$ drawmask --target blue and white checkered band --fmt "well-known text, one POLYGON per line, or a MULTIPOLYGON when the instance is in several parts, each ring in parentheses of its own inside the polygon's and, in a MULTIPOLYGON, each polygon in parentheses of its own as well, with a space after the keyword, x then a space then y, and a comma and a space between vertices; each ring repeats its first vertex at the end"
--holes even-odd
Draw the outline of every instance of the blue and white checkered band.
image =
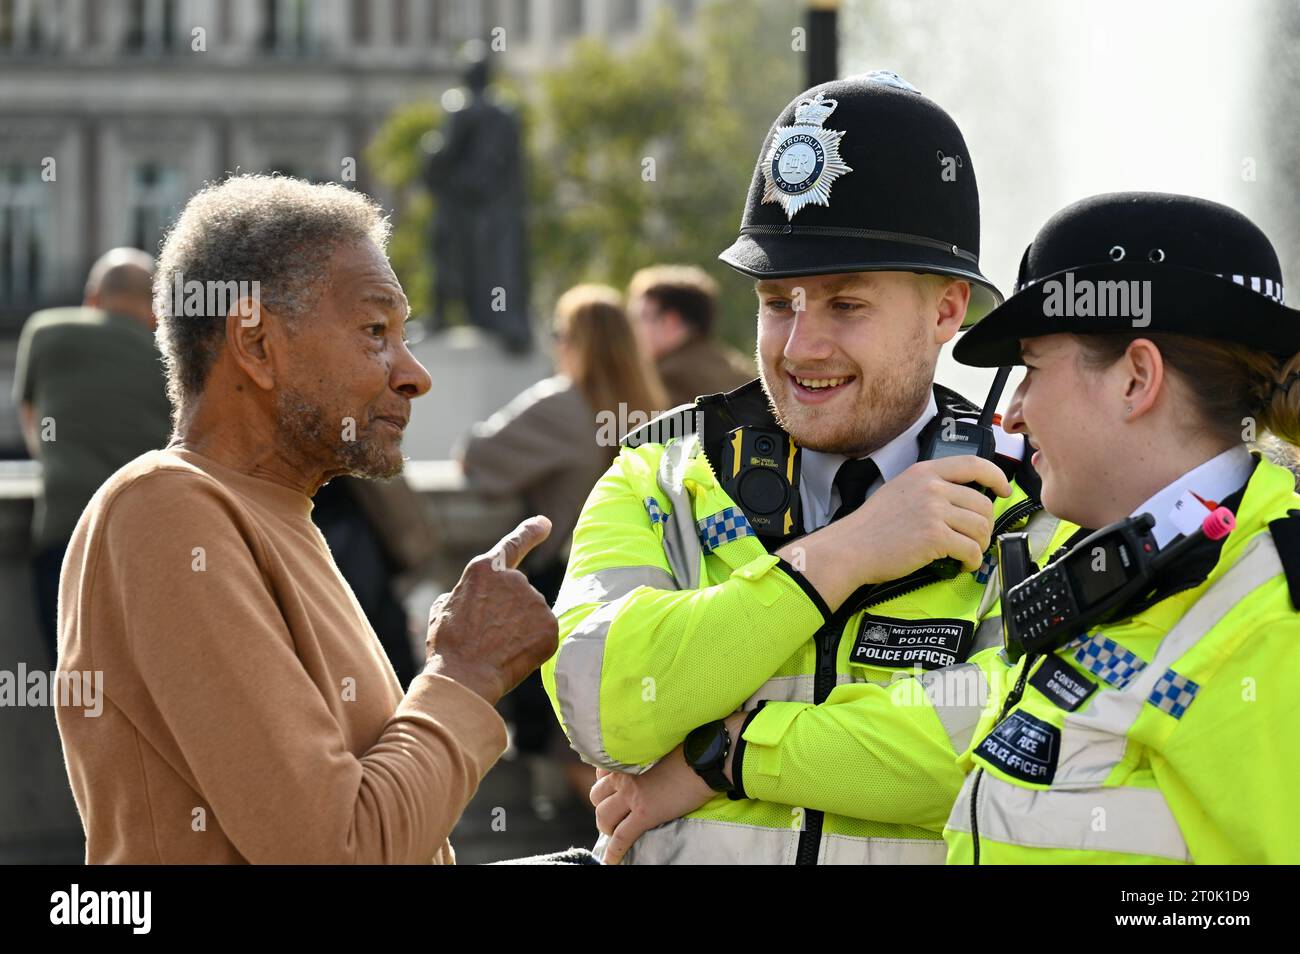
POLYGON ((647 497, 644 501, 645 507, 650 518, 651 524, 653 526, 660 523, 666 523, 668 518, 654 497, 647 497))
MULTIPOLYGON (((1280 304, 1285 304, 1283 284, 1270 278, 1237 274, 1228 274, 1216 273, 1216 277, 1227 279, 1238 285, 1248 288, 1280 304)), ((1024 283, 1017 282, 1013 289, 1013 293, 1018 293, 1035 284, 1038 280, 1032 280, 1024 283)))
POLYGON ((1176 719, 1180 719, 1192 702, 1200 687, 1197 683, 1169 669, 1159 679, 1148 697, 1148 702, 1176 719))
POLYGON ((697 527, 702 547, 706 553, 714 551, 722 545, 744 537, 754 535, 754 531, 743 513, 737 508, 729 507, 697 522, 697 527))
POLYGON ((1248 276, 1237 274, 1221 274, 1217 277, 1229 279, 1236 284, 1244 286, 1273 300, 1280 304, 1284 304, 1284 294, 1282 282, 1267 278, 1263 278, 1256 276, 1248 276))
MULTIPOLYGON (((1255 276, 1231 276, 1216 272, 1217 278, 1226 278, 1235 285, 1239 285, 1272 299, 1279 304, 1286 304, 1286 297, 1282 290, 1282 282, 1276 282, 1269 278, 1262 278, 1255 276)), ((1032 285, 1037 285, 1037 278, 1027 282, 1017 282, 1011 292, 1018 294, 1032 285)))
POLYGON ((1123 689, 1139 673, 1145 668, 1146 663, 1133 653, 1111 640, 1100 634, 1095 634, 1078 648, 1075 653, 1075 659, 1092 673, 1118 689, 1123 689))

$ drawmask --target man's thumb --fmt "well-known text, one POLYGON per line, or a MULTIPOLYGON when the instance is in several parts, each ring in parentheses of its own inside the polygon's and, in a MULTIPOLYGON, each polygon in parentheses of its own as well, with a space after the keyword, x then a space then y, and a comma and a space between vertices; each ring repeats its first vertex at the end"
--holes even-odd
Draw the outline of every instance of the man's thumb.
POLYGON ((509 534, 501 539, 489 552, 493 567, 497 569, 515 569, 528 553, 548 537, 551 530, 551 522, 546 516, 537 515, 524 520, 509 534))

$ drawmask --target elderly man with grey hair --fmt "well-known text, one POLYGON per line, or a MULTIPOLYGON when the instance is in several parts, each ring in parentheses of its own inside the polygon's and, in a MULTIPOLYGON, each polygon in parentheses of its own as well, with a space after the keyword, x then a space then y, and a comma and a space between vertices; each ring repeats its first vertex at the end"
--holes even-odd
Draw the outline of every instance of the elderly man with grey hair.
POLYGON ((514 567, 550 530, 545 518, 532 518, 467 567, 456 587, 431 608, 425 668, 405 694, 310 517, 312 493, 335 475, 387 478, 402 470, 400 443, 412 400, 430 391, 431 379, 405 345, 408 302, 384 254, 389 224, 372 200, 345 188, 278 177, 238 176, 196 193, 165 240, 153 288, 175 426, 170 445, 123 466, 96 494, 76 528, 62 572, 60 672, 103 671, 103 714, 61 705, 57 713, 69 776, 86 832, 88 862, 163 863, 452 862, 448 835, 481 779, 506 747, 505 728, 493 704, 555 651, 557 626, 545 603, 514 567))

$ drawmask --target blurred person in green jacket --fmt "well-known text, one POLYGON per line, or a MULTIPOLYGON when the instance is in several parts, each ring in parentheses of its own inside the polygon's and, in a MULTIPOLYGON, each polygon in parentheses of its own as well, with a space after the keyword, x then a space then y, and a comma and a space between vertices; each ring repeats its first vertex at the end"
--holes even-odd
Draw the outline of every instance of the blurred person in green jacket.
POLYGON ((34 591, 41 631, 53 661, 57 654, 56 639, 58 584, 63 557, 79 517, 96 490, 116 470, 144 452, 166 446, 171 430, 171 415, 161 357, 154 340, 155 321, 152 304, 153 258, 136 248, 114 248, 100 257, 90 270, 81 306, 47 309, 32 314, 20 335, 13 391, 28 452, 42 465, 42 492, 36 502, 32 530, 34 591))

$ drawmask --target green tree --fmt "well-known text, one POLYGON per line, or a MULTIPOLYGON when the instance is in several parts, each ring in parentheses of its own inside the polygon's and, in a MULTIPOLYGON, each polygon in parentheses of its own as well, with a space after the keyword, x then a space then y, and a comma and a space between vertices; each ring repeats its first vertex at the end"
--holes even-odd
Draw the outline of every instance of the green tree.
MULTIPOLYGON (((716 261, 716 255, 734 240, 757 152, 775 115, 802 87, 802 54, 796 50, 793 31, 801 25, 802 7, 782 0, 718 0, 702 6, 685 29, 665 9, 649 33, 629 49, 619 50, 591 38, 577 42, 566 64, 538 75, 526 91, 509 83, 502 95, 514 99, 524 121, 530 197, 529 224, 535 310, 546 315, 558 293, 577 281, 605 281, 622 288, 637 268, 657 262, 699 263, 722 281, 720 333, 742 348, 753 347, 754 302, 750 284, 716 261)), ((378 176, 398 191, 400 215, 393 241, 393 261, 418 313, 428 308, 427 222, 433 206, 419 185, 419 140, 441 120, 437 105, 418 102, 392 115, 368 152, 378 176)))

